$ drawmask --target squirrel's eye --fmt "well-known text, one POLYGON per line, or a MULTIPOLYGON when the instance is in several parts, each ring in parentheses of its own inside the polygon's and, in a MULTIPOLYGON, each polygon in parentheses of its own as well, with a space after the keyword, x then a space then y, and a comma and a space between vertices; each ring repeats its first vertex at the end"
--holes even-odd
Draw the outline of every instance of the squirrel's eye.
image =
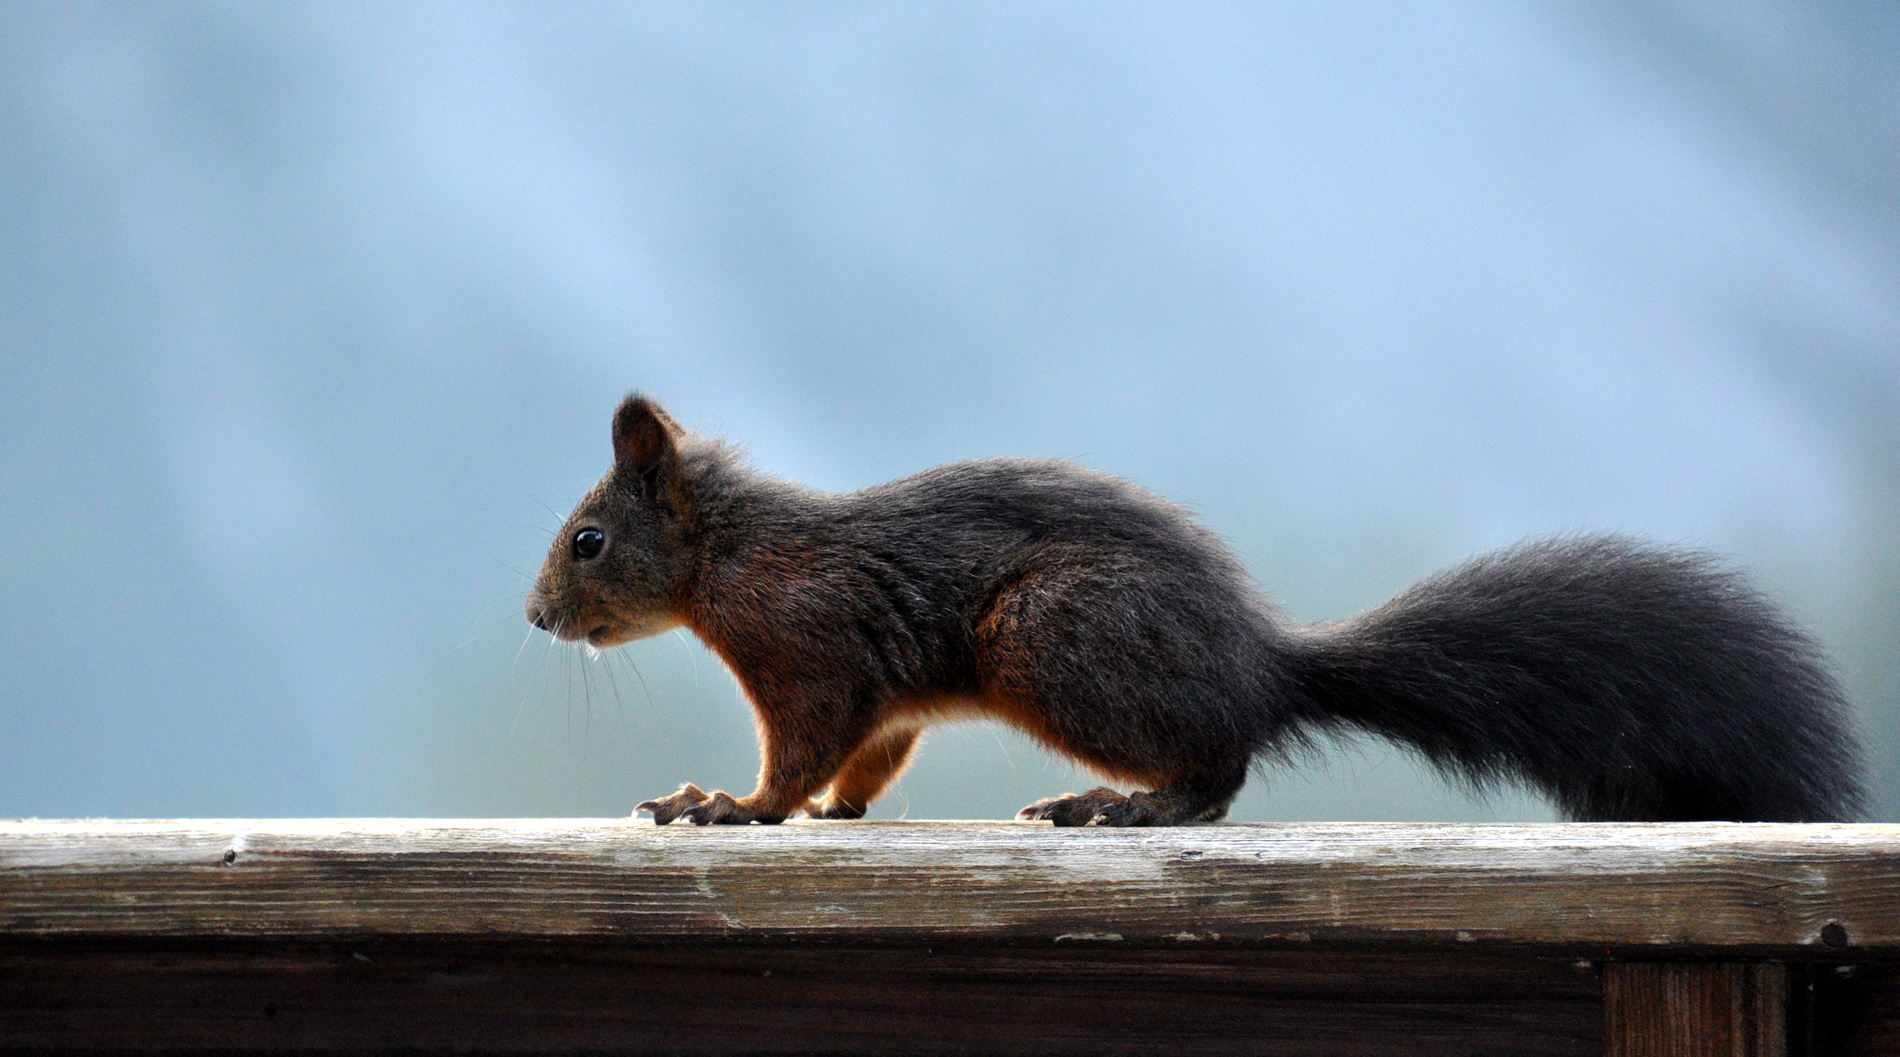
POLYGON ((604 534, 599 529, 583 529, 575 535, 572 546, 573 555, 578 560, 589 560, 598 556, 603 549, 606 541, 604 534))

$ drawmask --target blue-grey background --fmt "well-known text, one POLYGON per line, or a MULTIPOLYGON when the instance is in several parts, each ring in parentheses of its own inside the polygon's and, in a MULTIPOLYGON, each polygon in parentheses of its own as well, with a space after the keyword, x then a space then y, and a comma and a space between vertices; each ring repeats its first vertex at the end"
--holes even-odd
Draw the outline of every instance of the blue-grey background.
MULTIPOLYGON (((683 780, 748 790, 757 755, 748 709, 713 657, 673 634, 595 661, 526 631, 520 597, 563 513, 608 463, 607 416, 627 388, 655 392, 687 423, 733 437, 765 470, 844 490, 959 457, 1063 455, 1127 476, 1194 507, 1238 549, 1267 592, 1301 618, 1348 615, 1448 562, 1537 533, 1610 528, 1729 552, 1826 643, 1869 738, 1881 817, 1900 817, 1900 12, 1891 3, 1654 3, 726 5, 0 4, 0 664, 0 813, 15 815, 617 814, 683 780)), ((1238 818, 1545 819, 1549 809, 1520 793, 1475 799, 1378 744, 1353 743, 1248 787, 1238 818)), ((972 725, 937 734, 880 815, 996 816, 1088 780, 1007 731, 972 725)))

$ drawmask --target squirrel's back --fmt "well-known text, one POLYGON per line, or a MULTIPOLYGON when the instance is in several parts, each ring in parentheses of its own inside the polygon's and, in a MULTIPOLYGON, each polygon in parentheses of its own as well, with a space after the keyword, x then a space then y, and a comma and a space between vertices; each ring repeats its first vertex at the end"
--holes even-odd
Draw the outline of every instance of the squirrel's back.
MULTIPOLYGON (((1085 566, 1105 616, 1070 614, 1073 625, 1046 640, 1045 664, 1087 667, 1091 680, 1135 712, 1167 710, 1173 723, 1229 731, 1254 754, 1281 750, 1313 730, 1356 727, 1410 746, 1451 776, 1474 786, 1516 782, 1547 793, 1568 818, 1583 820, 1843 820, 1862 812, 1859 763, 1843 697, 1814 644, 1741 576, 1710 556, 1614 536, 1570 536, 1531 542, 1486 555, 1424 580, 1378 608, 1347 620, 1303 625, 1287 619, 1257 594, 1232 552, 1183 508, 1119 479, 1060 461, 1000 459, 946 465, 846 497, 847 530, 885 553, 927 557, 977 573, 962 604, 977 620, 1014 587, 1020 568, 1046 569, 1049 549, 1085 566), (1106 626, 1138 613, 1146 639, 1207 642, 1212 651, 1169 651, 1163 664, 1106 626), (1122 671, 1129 656, 1167 671, 1122 671)), ((1044 709, 1073 708, 1069 695, 1046 695, 1044 709)), ((1130 725, 1117 736, 1125 743, 1149 742, 1130 725)))

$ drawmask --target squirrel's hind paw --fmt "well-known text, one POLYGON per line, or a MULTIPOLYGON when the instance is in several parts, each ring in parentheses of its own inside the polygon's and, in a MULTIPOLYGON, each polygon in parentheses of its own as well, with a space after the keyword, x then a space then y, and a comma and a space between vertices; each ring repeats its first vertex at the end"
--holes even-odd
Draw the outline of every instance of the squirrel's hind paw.
POLYGON ((1021 820, 1048 820, 1059 826, 1135 827, 1177 825, 1197 821, 1210 821, 1225 816, 1226 801, 1210 807, 1205 797, 1197 798, 1177 790, 1132 793, 1125 796, 1107 787, 1099 787, 1084 794, 1072 794, 1040 800, 1022 809, 1016 817, 1021 820))
POLYGON ((1139 812, 1131 811, 1130 799, 1111 789, 1100 787, 1083 794, 1071 794, 1040 800, 1022 809, 1017 816, 1018 820, 1050 821, 1060 828, 1090 825, 1125 826, 1150 824, 1151 819, 1142 819, 1139 812))

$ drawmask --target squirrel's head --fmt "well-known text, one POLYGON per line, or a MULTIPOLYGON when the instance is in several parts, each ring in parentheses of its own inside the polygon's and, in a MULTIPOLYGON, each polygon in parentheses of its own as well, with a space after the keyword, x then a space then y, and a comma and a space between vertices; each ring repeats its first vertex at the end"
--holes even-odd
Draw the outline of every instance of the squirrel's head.
POLYGON ((526 619, 558 637, 608 647, 668 630, 681 623, 672 608, 672 590, 685 567, 678 522, 686 497, 678 448, 687 435, 677 422, 649 398, 636 392, 622 401, 613 419, 614 466, 578 505, 560 531, 526 601, 526 619))

